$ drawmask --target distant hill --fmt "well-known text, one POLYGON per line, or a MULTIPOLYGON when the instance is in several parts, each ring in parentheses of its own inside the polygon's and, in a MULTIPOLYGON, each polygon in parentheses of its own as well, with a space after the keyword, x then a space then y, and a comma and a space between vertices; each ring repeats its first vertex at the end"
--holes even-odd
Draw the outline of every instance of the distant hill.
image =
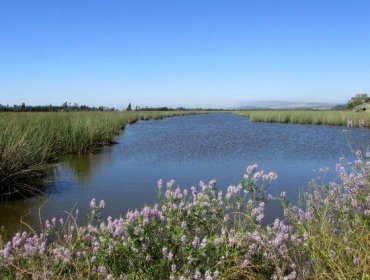
POLYGON ((338 105, 333 107, 332 106, 331 110, 336 111, 340 111, 347 110, 347 105, 338 105))
POLYGON ((274 101, 255 101, 253 102, 248 102, 237 104, 236 108, 239 109, 294 109, 316 109, 320 110, 331 109, 339 104, 335 103, 331 103, 309 102, 296 102, 274 101))

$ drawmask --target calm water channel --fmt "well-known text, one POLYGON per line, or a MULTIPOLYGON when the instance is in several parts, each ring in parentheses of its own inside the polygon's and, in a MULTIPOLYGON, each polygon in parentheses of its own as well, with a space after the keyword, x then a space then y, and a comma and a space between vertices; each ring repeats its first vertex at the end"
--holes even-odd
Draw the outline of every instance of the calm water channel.
MULTIPOLYGON (((313 171, 323 167, 331 167, 330 178, 335 179, 335 164, 341 156, 351 159, 352 154, 342 127, 305 125, 253 123, 248 119, 229 114, 213 114, 207 115, 178 117, 154 121, 142 121, 127 127, 123 135, 117 138, 118 144, 111 147, 107 147, 97 154, 68 157, 57 165, 52 185, 46 189, 46 193, 41 197, 0 202, 0 223, 10 235, 21 227, 20 219, 36 227, 39 223, 39 209, 42 205, 41 212, 42 218, 65 216, 64 210, 69 210, 76 204, 82 214, 86 209, 91 198, 102 199, 106 201, 105 215, 118 216, 125 213, 127 209, 140 208, 145 205, 154 203, 156 199, 156 183, 158 179, 169 180, 173 178, 178 185, 187 187, 198 184, 200 180, 208 181, 213 178, 217 179, 219 188, 226 189, 229 184, 238 184, 242 178, 244 170, 249 163, 258 163, 265 171, 277 171, 280 179, 269 188, 272 193, 287 191, 291 199, 295 199, 315 176, 313 171)), ((351 133, 353 140, 362 143, 370 139, 370 130, 352 129, 351 133)), ((268 210, 275 213, 278 208, 268 210)))

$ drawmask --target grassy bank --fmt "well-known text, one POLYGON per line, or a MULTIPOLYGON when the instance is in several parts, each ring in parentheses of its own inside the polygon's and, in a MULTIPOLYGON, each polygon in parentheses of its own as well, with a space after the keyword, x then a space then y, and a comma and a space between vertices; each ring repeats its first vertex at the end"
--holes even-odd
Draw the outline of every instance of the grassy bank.
MULTIPOLYGON (((78 214, 76 210, 63 219, 54 219, 45 222, 42 233, 26 232, 17 234, 9 241, 0 242, 0 279, 7 279, 198 279, 277 279, 281 280, 308 279, 370 279, 370 167, 358 153, 358 159, 354 165, 346 166, 342 161, 337 164, 338 181, 330 184, 312 183, 312 190, 304 195, 300 203, 296 205, 289 202, 284 192, 276 197, 267 194, 268 185, 277 179, 275 172, 265 173, 254 164, 247 168, 243 180, 239 185, 229 186, 226 193, 218 192, 215 180, 190 189, 180 189, 173 181, 166 183, 158 182, 160 202, 154 206, 128 212, 126 216, 114 219, 101 220, 101 212, 105 206, 104 202, 91 201, 89 214, 84 225, 77 224, 78 214), (272 201, 279 201, 284 210, 284 217, 267 226, 263 224, 265 207, 272 201)), ((325 176, 325 169, 320 174, 325 176)))
POLYGON ((115 136, 122 130, 125 125, 140 120, 159 119, 165 117, 190 114, 190 112, 173 111, 169 112, 69 112, 47 113, 0 113, 0 194, 31 193, 38 190, 34 188, 35 180, 44 174, 49 163, 54 161, 64 154, 83 153, 91 152, 97 147, 111 143, 115 136))
POLYGON ((286 123, 301 124, 314 124, 318 125, 322 124, 331 125, 341 125, 339 126, 347 125, 349 121, 352 121, 352 125, 355 127, 359 126, 361 120, 364 120, 365 127, 370 127, 370 113, 366 112, 338 111, 277 111, 241 111, 235 112, 235 114, 248 117, 254 122, 286 123))

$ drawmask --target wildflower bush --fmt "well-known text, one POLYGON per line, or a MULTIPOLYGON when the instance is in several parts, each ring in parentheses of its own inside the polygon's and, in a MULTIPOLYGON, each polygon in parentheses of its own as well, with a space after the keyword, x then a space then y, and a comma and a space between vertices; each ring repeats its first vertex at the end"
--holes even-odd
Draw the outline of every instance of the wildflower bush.
MULTIPOLYGON (((2 244, 0 254, 0 279, 208 279, 368 279, 370 273, 370 163, 359 150, 355 163, 347 165, 342 159, 337 165, 338 179, 334 182, 327 184, 312 183, 311 188, 297 204, 290 203, 284 191, 278 196, 268 195, 268 186, 278 178, 275 172, 266 173, 255 164, 248 166, 241 184, 234 186, 229 186, 226 193, 218 190, 214 180, 189 189, 181 189, 173 182, 158 182, 159 202, 154 206, 128 212, 125 217, 102 219, 101 213, 105 206, 104 201, 97 203, 93 198, 85 225, 77 224, 78 211, 73 211, 66 220, 47 219, 40 234, 32 231, 16 234, 11 240, 2 244), (284 217, 266 225, 264 219, 265 206, 273 200, 279 200, 284 211, 284 217)), ((326 170, 321 169, 321 175, 325 174, 326 170)))

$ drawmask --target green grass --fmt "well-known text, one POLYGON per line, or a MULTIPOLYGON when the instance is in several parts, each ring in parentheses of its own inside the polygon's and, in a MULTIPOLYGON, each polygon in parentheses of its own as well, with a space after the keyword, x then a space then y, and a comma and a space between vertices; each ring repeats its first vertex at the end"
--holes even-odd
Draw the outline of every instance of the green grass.
POLYGON ((353 121, 353 126, 358 127, 360 120, 365 120, 365 127, 370 127, 370 113, 366 112, 338 111, 238 111, 240 112, 235 112, 235 114, 248 117, 254 122, 286 123, 301 124, 314 124, 318 125, 322 124, 329 125, 337 125, 341 126, 346 125, 348 121, 353 121))
POLYGON ((127 124, 133 123, 140 119, 144 120, 159 119, 165 117, 190 114, 191 112, 172 111, 168 112, 69 112, 47 113, 0 113, 0 194, 7 194, 27 193, 39 190, 35 186, 36 179, 42 177, 47 170, 48 164, 55 161, 63 155, 68 154, 93 152, 99 146, 110 144, 123 128, 127 124))

